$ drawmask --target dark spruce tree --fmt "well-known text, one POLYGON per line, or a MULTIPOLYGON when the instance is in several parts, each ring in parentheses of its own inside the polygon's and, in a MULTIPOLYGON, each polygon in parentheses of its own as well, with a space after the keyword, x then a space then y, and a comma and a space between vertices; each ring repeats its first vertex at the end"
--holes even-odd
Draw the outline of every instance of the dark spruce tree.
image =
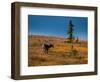
MULTIPOLYGON (((74 25, 73 26, 72 21, 70 19, 67 31, 67 41, 69 45, 70 49, 68 53, 71 55, 69 56, 74 56, 78 54, 78 52, 75 48, 74 50, 74 45, 73 41, 75 40, 74 36, 73 32, 74 34, 74 27, 73 29, 74 25)), ((79 39, 78 38, 77 36, 77 41, 76 41, 77 43, 79 39)))
POLYGON ((76 43, 79 43, 79 38, 77 36, 76 43))
POLYGON ((67 33, 68 38, 67 36, 67 38, 69 43, 72 43, 74 36, 73 38, 73 34, 74 28, 73 30, 74 24, 73 26, 71 19, 69 22, 67 33))

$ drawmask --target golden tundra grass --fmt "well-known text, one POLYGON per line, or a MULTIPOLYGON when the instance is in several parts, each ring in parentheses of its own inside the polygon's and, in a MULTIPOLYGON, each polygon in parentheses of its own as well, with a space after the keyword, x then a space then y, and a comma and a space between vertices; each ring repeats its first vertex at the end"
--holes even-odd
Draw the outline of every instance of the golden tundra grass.
POLYGON ((38 36, 34 35, 36 36, 30 35, 32 36, 28 36, 28 66, 42 66, 57 65, 64 65, 79 64, 87 64, 88 60, 87 61, 88 57, 87 46, 87 42, 85 41, 81 41, 81 43, 79 44, 74 44, 73 48, 75 52, 76 51, 78 51, 73 54, 69 54, 70 49, 70 45, 67 43, 66 43, 64 38, 51 37, 43 36, 38 36), (54 45, 54 48, 50 48, 48 54, 44 54, 42 51, 41 45, 45 39, 46 40, 47 40, 54 45))

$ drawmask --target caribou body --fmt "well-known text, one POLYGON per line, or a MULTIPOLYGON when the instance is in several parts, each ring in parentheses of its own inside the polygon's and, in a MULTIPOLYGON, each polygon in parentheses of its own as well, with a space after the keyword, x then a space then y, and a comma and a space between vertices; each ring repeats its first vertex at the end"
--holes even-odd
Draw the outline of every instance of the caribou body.
POLYGON ((49 42, 46 41, 42 43, 42 49, 43 53, 48 54, 49 49, 54 47, 54 45, 49 42))

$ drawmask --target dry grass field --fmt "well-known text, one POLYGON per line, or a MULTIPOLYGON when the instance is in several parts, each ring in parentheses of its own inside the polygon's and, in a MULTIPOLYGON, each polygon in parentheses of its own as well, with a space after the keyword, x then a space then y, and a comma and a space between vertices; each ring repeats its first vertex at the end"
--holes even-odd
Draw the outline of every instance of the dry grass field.
POLYGON ((85 41, 80 41, 80 44, 78 44, 74 43, 73 48, 73 54, 70 53, 70 47, 69 43, 67 43, 65 42, 65 38, 55 37, 41 36, 35 35, 31 35, 29 36, 28 37, 28 66, 43 66, 58 65, 64 65, 79 64, 87 64, 88 60, 87 61, 88 57, 88 53, 87 42, 85 41), (46 40, 53 44, 54 46, 54 48, 50 48, 48 52, 48 54, 44 54, 42 50, 42 47, 41 46, 44 40, 46 40))

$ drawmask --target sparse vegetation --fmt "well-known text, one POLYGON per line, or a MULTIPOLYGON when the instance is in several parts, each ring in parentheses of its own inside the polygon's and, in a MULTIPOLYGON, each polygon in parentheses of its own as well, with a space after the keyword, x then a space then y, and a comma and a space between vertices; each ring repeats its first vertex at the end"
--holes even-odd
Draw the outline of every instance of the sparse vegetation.
POLYGON ((74 44, 73 46, 73 50, 71 50, 73 54, 69 54, 70 50, 70 45, 64 41, 66 41, 66 39, 65 38, 51 37, 43 36, 31 35, 29 36, 28 37, 28 41, 29 39, 28 44, 28 66, 42 66, 57 65, 63 65, 78 64, 86 64, 88 60, 86 59, 88 59, 87 46, 87 42, 85 41, 80 41, 80 44, 74 44), (45 39, 46 40, 47 40, 54 45, 54 48, 50 48, 49 52, 47 53, 49 54, 45 54, 42 52, 41 45, 45 39))

